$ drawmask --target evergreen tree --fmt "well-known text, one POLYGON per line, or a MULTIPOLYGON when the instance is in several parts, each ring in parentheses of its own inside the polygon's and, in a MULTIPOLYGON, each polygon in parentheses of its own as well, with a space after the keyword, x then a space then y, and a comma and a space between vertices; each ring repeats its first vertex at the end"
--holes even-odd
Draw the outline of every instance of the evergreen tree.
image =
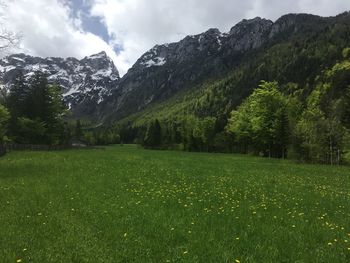
POLYGON ((157 148, 161 146, 162 140, 162 136, 161 127, 159 121, 156 119, 155 121, 150 123, 147 130, 144 141, 144 145, 147 147, 153 148, 157 148))
POLYGON ((40 71, 34 73, 34 74, 27 85, 23 76, 20 72, 12 85, 9 97, 7 101, 12 117, 10 123, 10 133, 13 139, 18 142, 23 143, 59 144, 66 140, 64 133, 64 128, 63 119, 65 111, 61 94, 60 87, 56 85, 49 85, 46 76, 40 71), (35 130, 36 125, 38 130, 36 132, 35 130))
POLYGON ((10 114, 8 110, 2 105, 0 103, 0 143, 1 143, 5 140, 5 136, 7 131, 7 127, 8 121, 10 118, 10 114))
POLYGON ((77 139, 81 139, 83 137, 83 133, 81 124, 80 120, 77 120, 76 123, 75 132, 75 136, 77 139))
POLYGON ((11 86, 9 95, 6 102, 8 108, 11 113, 11 117, 9 127, 9 134, 15 139, 18 134, 18 118, 25 115, 28 108, 27 105, 28 102, 27 99, 29 95, 29 88, 25 81, 24 77, 21 71, 20 71, 15 78, 14 82, 11 86))
POLYGON ((44 121, 46 125, 48 134, 48 140, 50 144, 59 144, 64 138, 64 126, 63 117, 65 112, 65 108, 64 106, 60 88, 58 85, 52 85, 47 88, 45 95, 46 96, 45 101, 45 109, 46 113, 44 117, 44 121))
POLYGON ((48 100, 50 96, 49 91, 49 87, 47 79, 44 73, 37 71, 30 80, 29 87, 29 93, 27 99, 25 116, 31 119, 35 119, 37 118, 46 122, 48 114, 47 110, 48 106, 48 100))
POLYGON ((12 85, 11 86, 9 96, 7 100, 7 105, 10 111, 11 111, 12 117, 16 118, 19 116, 23 116, 26 110, 26 101, 28 94, 28 86, 26 85, 24 77, 21 71, 17 74, 17 75, 12 85))

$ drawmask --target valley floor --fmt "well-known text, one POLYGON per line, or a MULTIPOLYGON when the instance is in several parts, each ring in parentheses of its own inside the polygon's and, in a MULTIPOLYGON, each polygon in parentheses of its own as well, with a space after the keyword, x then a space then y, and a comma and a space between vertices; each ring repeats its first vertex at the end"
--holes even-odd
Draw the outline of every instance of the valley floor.
POLYGON ((350 168, 295 164, 288 161, 272 160, 238 155, 208 154, 167 151, 151 151, 138 148, 132 145, 124 145, 91 150, 74 150, 55 152, 12 152, 0 159, 0 262, 209 262, 350 262, 350 168))

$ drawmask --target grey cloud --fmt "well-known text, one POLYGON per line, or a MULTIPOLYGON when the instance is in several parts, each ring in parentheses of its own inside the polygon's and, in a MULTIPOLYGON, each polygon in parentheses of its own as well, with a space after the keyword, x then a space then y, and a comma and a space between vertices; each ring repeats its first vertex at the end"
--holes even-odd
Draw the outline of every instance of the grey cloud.
POLYGON ((74 19, 70 16, 73 0, 12 0, 9 12, 11 18, 9 22, 14 29, 22 32, 24 37, 22 43, 24 51, 41 56, 73 56, 80 57, 104 50, 113 58, 121 74, 124 74, 141 55, 156 44, 166 43, 180 40, 187 35, 200 33, 212 27, 219 28, 222 32, 226 32, 236 23, 245 18, 251 18, 259 16, 274 20, 283 14, 300 12, 326 16, 331 16, 350 9, 350 0, 220 0, 78 0, 91 10, 83 10, 87 16, 83 18, 88 20, 90 16, 98 16, 105 25, 111 38, 108 43, 99 37, 99 32, 87 32, 82 20, 78 18, 74 19), (114 53, 117 46, 118 54, 114 53))

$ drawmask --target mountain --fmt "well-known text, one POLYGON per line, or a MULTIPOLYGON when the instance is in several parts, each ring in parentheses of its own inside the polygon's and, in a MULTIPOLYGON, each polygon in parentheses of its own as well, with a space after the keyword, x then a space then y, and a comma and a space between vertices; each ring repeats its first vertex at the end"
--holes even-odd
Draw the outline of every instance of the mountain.
POLYGON ((348 46, 350 42, 350 14, 346 12, 335 17, 323 17, 306 14, 290 14, 283 16, 274 22, 259 17, 248 20, 243 20, 226 33, 222 33, 217 29, 211 29, 199 35, 188 36, 179 42, 155 46, 141 57, 118 83, 118 87, 112 91, 112 95, 105 100, 99 105, 101 113, 100 117, 108 123, 124 119, 135 121, 136 115, 139 121, 143 121, 150 117, 150 112, 155 116, 169 116, 169 108, 174 112, 184 112, 198 116, 217 116, 221 114, 226 115, 241 103, 244 98, 248 96, 261 80, 278 80, 282 85, 293 82, 304 88, 312 88, 312 82, 327 66, 331 66, 342 57, 342 49, 348 46), (203 100, 207 100, 207 105, 201 106, 203 100))
POLYGON ((100 123, 108 124, 128 119, 129 122, 144 122, 149 118, 165 116, 169 118, 179 114, 192 114, 200 118, 207 116, 226 116, 245 99, 262 80, 277 80, 282 86, 293 82, 304 91, 305 97, 313 89, 314 81, 324 70, 333 65, 342 57, 342 50, 350 44, 350 13, 346 12, 334 17, 323 17, 306 14, 289 14, 281 17, 274 22, 263 18, 245 19, 233 26, 229 32, 222 33, 217 29, 210 29, 201 34, 188 36, 176 43, 157 45, 141 56, 127 73, 121 79, 113 63, 104 52, 79 60, 72 58, 43 58, 33 57, 22 54, 12 55, 0 60, 0 77, 8 88, 17 71, 22 70, 28 79, 36 69, 46 72, 51 82, 57 82, 61 85, 64 98, 75 118, 86 117, 100 123))
POLYGON ((207 81, 220 79, 249 61, 255 60, 258 53, 263 53, 274 46, 299 38, 309 39, 314 34, 320 33, 328 27, 335 23, 336 18, 323 18, 318 16, 303 14, 290 14, 282 17, 275 22, 258 17, 250 20, 243 20, 232 28, 228 33, 222 33, 217 29, 210 29, 204 33, 187 37, 176 43, 157 45, 142 56, 119 82, 117 89, 113 90, 113 94, 100 105, 107 118, 115 120, 121 119, 146 108, 153 103, 161 102, 180 92, 202 84, 207 81))
POLYGON ((9 88, 15 76, 16 76, 20 70, 28 81, 35 71, 40 70, 46 74, 50 83, 59 83, 62 88, 64 100, 68 107, 72 112, 74 117, 92 117, 96 111, 99 104, 108 97, 111 96, 112 92, 120 78, 117 70, 112 60, 107 56, 105 52, 102 52, 79 60, 75 58, 56 58, 52 57, 46 58, 35 57, 23 54, 14 54, 0 60, 0 78, 7 88, 9 88))
POLYGON ((113 111, 115 118, 119 119, 144 108, 152 102, 161 101, 172 96, 173 94, 197 84, 206 79, 221 76, 230 69, 242 59, 244 54, 250 50, 259 48, 269 37, 270 28, 273 23, 271 21, 259 18, 249 20, 245 20, 233 27, 229 33, 222 34, 218 29, 210 29, 202 34, 190 36, 188 36, 179 42, 162 45, 157 45, 146 53, 140 58, 120 81, 116 90, 113 96, 109 98, 106 102, 110 108, 108 112, 113 111))

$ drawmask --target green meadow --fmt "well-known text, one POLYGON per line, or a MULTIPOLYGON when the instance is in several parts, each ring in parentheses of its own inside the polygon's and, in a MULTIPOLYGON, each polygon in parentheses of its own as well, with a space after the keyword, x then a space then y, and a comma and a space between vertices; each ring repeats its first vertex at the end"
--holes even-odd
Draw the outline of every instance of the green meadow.
POLYGON ((51 152, 11 152, 0 159, 0 262, 227 262, 350 262, 350 167, 337 167, 298 164, 286 161, 234 155, 144 150, 132 145, 107 147, 103 149, 74 150, 51 152))

